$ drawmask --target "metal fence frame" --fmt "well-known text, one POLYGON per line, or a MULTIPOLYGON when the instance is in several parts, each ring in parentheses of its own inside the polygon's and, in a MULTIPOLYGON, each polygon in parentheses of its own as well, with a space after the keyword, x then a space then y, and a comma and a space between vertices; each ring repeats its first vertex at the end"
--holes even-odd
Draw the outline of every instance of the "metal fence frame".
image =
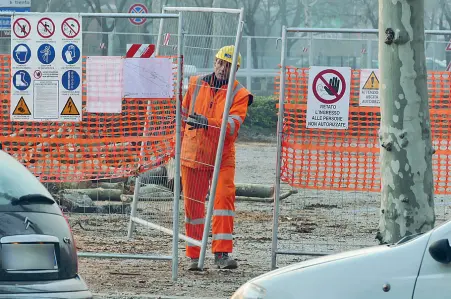
MULTIPOLYGON (((138 181, 135 185, 135 192, 130 220, 130 225, 129 236, 131 238, 133 222, 145 225, 175 236, 173 243, 173 273, 177 271, 178 249, 178 239, 184 240, 190 244, 202 247, 198 265, 200 269, 203 269, 208 239, 213 213, 214 202, 221 163, 222 152, 224 145, 225 137, 227 130, 227 122, 232 101, 233 88, 233 84, 229 84, 227 89, 225 107, 221 127, 213 174, 210 189, 205 225, 203 233, 202 242, 179 233, 180 190, 181 146, 181 112, 182 90, 183 89, 181 72, 179 72, 178 82, 179 90, 179 94, 177 94, 176 146, 175 153, 174 197, 174 208, 173 212, 174 222, 172 231, 168 229, 136 217, 136 210, 139 197, 139 186, 138 181)), ((209 7, 168 7, 164 6, 161 13, 176 12, 179 14, 179 26, 178 30, 179 38, 179 43, 178 50, 180 55, 183 55, 183 41, 186 33, 183 29, 183 12, 211 12, 237 14, 239 15, 239 19, 237 31, 235 38, 235 47, 229 80, 231 82, 235 81, 239 50, 243 29, 244 9, 213 8, 209 7)), ((164 19, 160 19, 160 23, 157 40, 156 53, 158 55, 161 43, 161 38, 163 33, 164 19)), ((180 64, 178 69, 181 70, 180 64)))
MULTIPOLYGON (((241 45, 241 51, 244 59, 244 63, 239 69, 236 77, 241 79, 241 83, 254 93, 255 96, 268 96, 274 93, 273 87, 266 86, 261 90, 252 86, 259 83, 258 79, 267 79, 273 86, 274 78, 279 77, 279 70, 277 66, 280 61, 280 50, 280 44, 275 43, 280 40, 280 36, 249 36, 243 35, 241 45), (257 43, 264 40, 267 41, 267 47, 271 49, 270 55, 260 55, 253 50, 252 46, 252 42, 257 41, 257 43), (253 58, 261 62, 266 64, 255 69, 252 64, 253 58)), ((376 39, 374 34, 362 37, 336 37, 330 36, 324 37, 320 34, 309 33, 304 36, 290 36, 286 38, 291 41, 301 41, 305 43, 309 49, 307 53, 298 57, 303 57, 311 65, 313 65, 317 48, 309 46, 319 40, 323 41, 332 40, 336 40, 341 43, 349 42, 362 42, 367 52, 355 57, 360 58, 360 65, 365 64, 367 68, 377 62, 376 58, 374 54, 376 52, 375 45, 376 39)), ((125 45, 118 46, 114 37, 123 35, 138 36, 152 36, 156 41, 157 37, 157 33, 143 33, 118 31, 115 29, 114 31, 105 33, 109 38, 108 56, 113 56, 120 51, 121 55, 125 50, 125 45)), ((445 57, 437 57, 433 55, 426 57, 431 59, 432 67, 445 71, 446 65, 440 65, 438 61, 445 61, 445 57)), ((438 48, 445 47, 448 41, 430 40, 425 40, 427 47, 433 45, 438 48)), ((204 73, 206 69, 196 66, 196 73, 204 73)), ((83 31, 87 34, 100 34, 103 32, 94 31, 83 31)), ((195 35, 191 35, 188 33, 183 36, 185 41, 195 35)), ((185 68, 184 77, 184 84, 187 85, 186 77, 188 72, 185 68)), ((90 49, 96 49, 98 52, 98 45, 89 45, 90 49)), ((288 55, 287 61, 295 56, 288 55)), ((205 37, 215 38, 215 35, 209 35, 205 37)), ((351 54, 349 57, 355 56, 351 54)), ((83 45, 86 47, 87 43, 83 45)))
MULTIPOLYGON (((81 252, 76 253, 79 257, 92 258, 108 258, 131 259, 159 260, 166 261, 172 261, 172 278, 175 282, 177 278, 178 264, 178 246, 179 237, 177 234, 173 234, 173 246, 172 255, 168 256, 148 254, 143 255, 135 254, 121 254, 103 253, 81 252)), ((183 52, 183 42, 182 38, 178 38, 177 61, 177 86, 178 86, 176 94, 177 98, 177 105, 176 112, 177 122, 176 126, 179 131, 181 122, 180 123, 181 116, 179 106, 179 100, 182 92, 181 85, 181 72, 183 52)), ((139 16, 144 18, 165 19, 178 19, 179 37, 181 32, 182 17, 181 14, 159 13, 145 13, 139 16)), ((78 15, 82 17, 118 18, 132 18, 136 17, 136 14, 128 13, 79 13, 78 15)), ((0 16, 5 16, 9 17, 14 16, 44 16, 48 17, 55 16, 73 15, 73 13, 62 13, 46 12, 46 13, 30 12, 0 13, 0 16)), ((136 213, 137 195, 135 191, 132 207, 131 218, 130 216, 131 228, 133 223, 146 224, 141 221, 133 221, 133 213, 136 213)), ((176 227, 178 232, 178 217, 174 217, 174 230, 176 227)), ((174 211, 178 210, 178 200, 174 200, 174 211)), ((180 189, 175 189, 174 199, 176 199, 180 189)), ((157 226, 149 226, 155 229, 162 229, 157 226)), ((174 188, 179 188, 176 183, 174 188)), ((139 182, 139 178, 137 180, 136 186, 139 182)))
MULTIPOLYGON (((285 91, 287 66, 286 62, 287 54, 287 33, 350 33, 373 34, 379 34, 382 39, 385 33, 381 30, 381 32, 377 29, 356 29, 344 28, 340 29, 334 28, 304 28, 290 27, 282 26, 281 43, 281 59, 279 75, 280 79, 279 94, 278 104, 279 104, 277 128, 277 147, 275 187, 274 192, 274 203, 273 220, 272 237, 271 260, 271 269, 276 269, 277 265, 277 255, 313 256, 321 256, 328 255, 328 253, 316 252, 289 251, 278 248, 278 225, 280 210, 281 178, 281 166, 282 160, 281 153, 283 133, 284 116, 285 91)), ((425 30, 425 35, 446 35, 451 34, 451 30, 425 30)))

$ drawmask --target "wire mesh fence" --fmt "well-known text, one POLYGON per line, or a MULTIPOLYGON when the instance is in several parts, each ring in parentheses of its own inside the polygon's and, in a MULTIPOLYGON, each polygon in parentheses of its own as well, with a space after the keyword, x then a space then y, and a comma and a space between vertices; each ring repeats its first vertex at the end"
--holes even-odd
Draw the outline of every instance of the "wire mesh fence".
MULTIPOLYGON (((10 115, 14 107, 11 102, 11 61, 15 52, 9 47, 10 54, 1 54, 0 59, 1 92, 0 121, 0 141, 3 150, 22 163, 45 184, 67 216, 72 227, 80 257, 135 258, 172 260, 171 236, 146 226, 138 226, 133 239, 129 239, 127 235, 137 175, 142 174, 142 199, 160 197, 158 186, 167 187, 164 175, 160 171, 173 155, 175 130, 178 65, 181 61, 177 46, 170 48, 164 57, 153 58, 169 59, 167 81, 174 84, 167 87, 169 96, 129 96, 124 89, 125 74, 135 81, 137 88, 145 82, 155 85, 163 79, 137 60, 141 58, 124 59, 125 51, 116 56, 109 56, 106 45, 102 44, 103 36, 118 37, 105 32, 99 35, 85 34, 80 30, 83 39, 88 40, 99 38, 99 49, 92 51, 81 48, 79 54, 82 65, 81 80, 82 100, 78 111, 82 121, 12 121, 10 115)), ((139 208, 152 217, 160 219, 166 223, 172 223, 173 218, 157 212, 161 209, 170 209, 169 205, 160 206, 161 201, 148 201, 139 208)), ((124 14, 91 14, 81 17, 80 29, 97 20, 115 21, 125 18, 124 14)), ((147 19, 154 21, 157 29, 161 18, 165 18, 166 23, 178 28, 178 14, 146 14, 147 19)), ((44 73, 50 67, 58 71, 58 61, 65 52, 57 44, 50 48, 50 55, 55 57, 55 64, 37 69, 44 73)), ((148 40, 144 34, 131 42, 149 44, 148 40)), ((173 193, 169 188, 163 196, 166 204, 174 201, 168 198, 173 193)), ((38 53, 32 48, 31 59, 37 60, 38 53)), ((58 18, 62 16, 52 13, 48 18, 58 18)), ((30 32, 32 38, 39 39, 36 32, 30 32)), ((32 18, 34 14, 27 14, 22 18, 32 18)), ((177 45, 178 33, 173 38, 177 45)))
MULTIPOLYGON (((180 224, 188 237, 201 241, 204 230, 206 202, 212 182, 216 157, 219 141, 222 117, 226 101, 227 88, 231 63, 226 64, 215 57, 224 58, 223 54, 230 55, 230 61, 233 54, 233 47, 229 47, 227 53, 222 53, 223 47, 235 45, 237 29, 239 25, 239 15, 235 9, 232 14, 227 10, 216 10, 193 8, 175 8, 167 7, 162 10, 168 12, 181 11, 184 21, 184 70, 194 65, 207 71, 198 71, 195 76, 188 77, 184 85, 185 93, 181 106, 183 123, 182 127, 181 160, 181 184, 183 196, 183 205, 180 224)), ((176 29, 169 27, 164 20, 160 26, 158 51, 165 51, 165 44, 176 29)), ((224 173, 221 169, 219 177, 217 196, 225 196, 219 193, 225 191, 223 183, 234 184, 234 173, 224 173)), ((198 258, 200 254, 200 245, 187 243, 185 249, 185 255, 192 258, 198 258)), ((234 163, 233 153, 226 149, 222 157, 228 163, 234 163)), ((221 207, 222 211, 228 211, 227 215, 220 216, 232 218, 233 209, 221 207)), ((221 237, 213 227, 213 240, 221 237)), ((228 141, 235 133, 228 130, 229 137, 225 137, 228 141)), ((235 84, 233 91, 237 91, 241 85, 235 84)), ((230 146, 230 142, 226 141, 224 147, 230 146)), ((213 218, 218 217, 214 214, 213 218)))
MULTIPOLYGON (((350 92, 349 115, 349 124, 347 130, 313 129, 307 127, 307 105, 310 88, 317 88, 309 86, 312 68, 293 66, 293 55, 290 51, 288 37, 290 33, 285 32, 285 46, 282 61, 285 76, 276 79, 276 84, 281 90, 275 94, 282 98, 278 103, 282 106, 278 132, 280 141, 278 170, 281 184, 298 189, 298 194, 287 199, 276 202, 275 227, 273 238, 273 268, 277 254, 281 264, 311 255, 329 254, 379 244, 376 238, 378 228, 380 209, 380 183, 379 154, 380 148, 378 132, 380 124, 380 113, 378 105, 371 107, 364 105, 360 102, 362 77, 368 74, 359 69, 352 69, 349 85, 350 92)), ((451 79, 448 72, 429 71, 428 82, 431 112, 431 124, 433 135, 433 146, 438 150, 433 157, 437 224, 443 223, 449 215, 449 202, 445 196, 449 193, 448 174, 446 170, 449 137, 443 131, 443 127, 447 127, 448 117, 447 109, 449 92, 445 87, 451 79)), ((316 51, 314 61, 320 65, 327 65, 332 69, 342 66, 339 62, 321 62, 316 51)), ((346 45, 358 52, 362 47, 359 42, 346 45)))

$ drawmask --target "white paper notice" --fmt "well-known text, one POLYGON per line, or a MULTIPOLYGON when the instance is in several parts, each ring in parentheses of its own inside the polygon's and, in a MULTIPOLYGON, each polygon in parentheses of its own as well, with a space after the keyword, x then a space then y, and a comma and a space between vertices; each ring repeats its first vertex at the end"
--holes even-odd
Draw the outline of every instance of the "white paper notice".
POLYGON ((123 77, 123 90, 125 98, 172 98, 174 95, 174 77, 172 60, 169 58, 124 58, 123 77))
POLYGON ((43 80, 41 81, 34 81, 34 100, 33 98, 34 106, 34 119, 58 119, 59 117, 58 105, 59 97, 59 80, 43 80))
POLYGON ((124 59, 120 56, 111 56, 107 57, 103 56, 88 56, 86 64, 87 92, 87 112, 94 113, 121 113, 122 109, 122 87, 123 83, 122 76, 123 63, 124 59))

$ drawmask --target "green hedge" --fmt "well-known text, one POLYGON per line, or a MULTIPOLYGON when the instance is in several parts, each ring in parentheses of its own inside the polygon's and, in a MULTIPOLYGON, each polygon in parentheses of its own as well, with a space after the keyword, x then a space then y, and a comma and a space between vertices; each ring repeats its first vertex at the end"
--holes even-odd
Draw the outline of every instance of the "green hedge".
POLYGON ((268 97, 258 96, 255 97, 252 105, 248 107, 248 111, 247 116, 241 128, 240 132, 240 136, 242 140, 249 139, 256 140, 260 139, 265 140, 272 137, 276 136, 277 120, 277 111, 276 107, 277 101, 274 97, 268 97))

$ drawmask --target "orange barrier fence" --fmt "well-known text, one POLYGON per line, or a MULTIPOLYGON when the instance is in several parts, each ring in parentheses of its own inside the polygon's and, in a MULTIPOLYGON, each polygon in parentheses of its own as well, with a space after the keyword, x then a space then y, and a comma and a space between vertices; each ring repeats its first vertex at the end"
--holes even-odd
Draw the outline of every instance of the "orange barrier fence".
MULTIPOLYGON (((308 87, 308 69, 288 67, 286 78, 283 130, 281 176, 282 181, 296 187, 301 188, 380 192, 379 146, 378 132, 380 125, 380 107, 359 107, 360 71, 353 69, 351 79, 351 94, 349 112, 349 128, 345 130, 317 129, 307 129, 305 122, 306 118, 308 87)), ((428 77, 431 123, 433 146, 436 152, 433 156, 433 164, 435 192, 443 194, 451 193, 451 133, 450 72, 429 72, 428 77)), ((276 96, 279 92, 280 80, 276 77, 276 96)))
POLYGON ((115 114, 105 113, 87 113, 85 109, 86 105, 86 58, 83 59, 83 117, 81 122, 14 122, 10 120, 10 96, 11 70, 10 55, 0 55, 1 104, 0 111, 0 142, 4 150, 20 161, 43 182, 66 182, 104 179, 128 176, 132 173, 141 172, 154 167, 168 160, 173 148, 173 141, 175 125, 175 98, 169 99, 123 99, 122 108, 122 113, 115 114))

